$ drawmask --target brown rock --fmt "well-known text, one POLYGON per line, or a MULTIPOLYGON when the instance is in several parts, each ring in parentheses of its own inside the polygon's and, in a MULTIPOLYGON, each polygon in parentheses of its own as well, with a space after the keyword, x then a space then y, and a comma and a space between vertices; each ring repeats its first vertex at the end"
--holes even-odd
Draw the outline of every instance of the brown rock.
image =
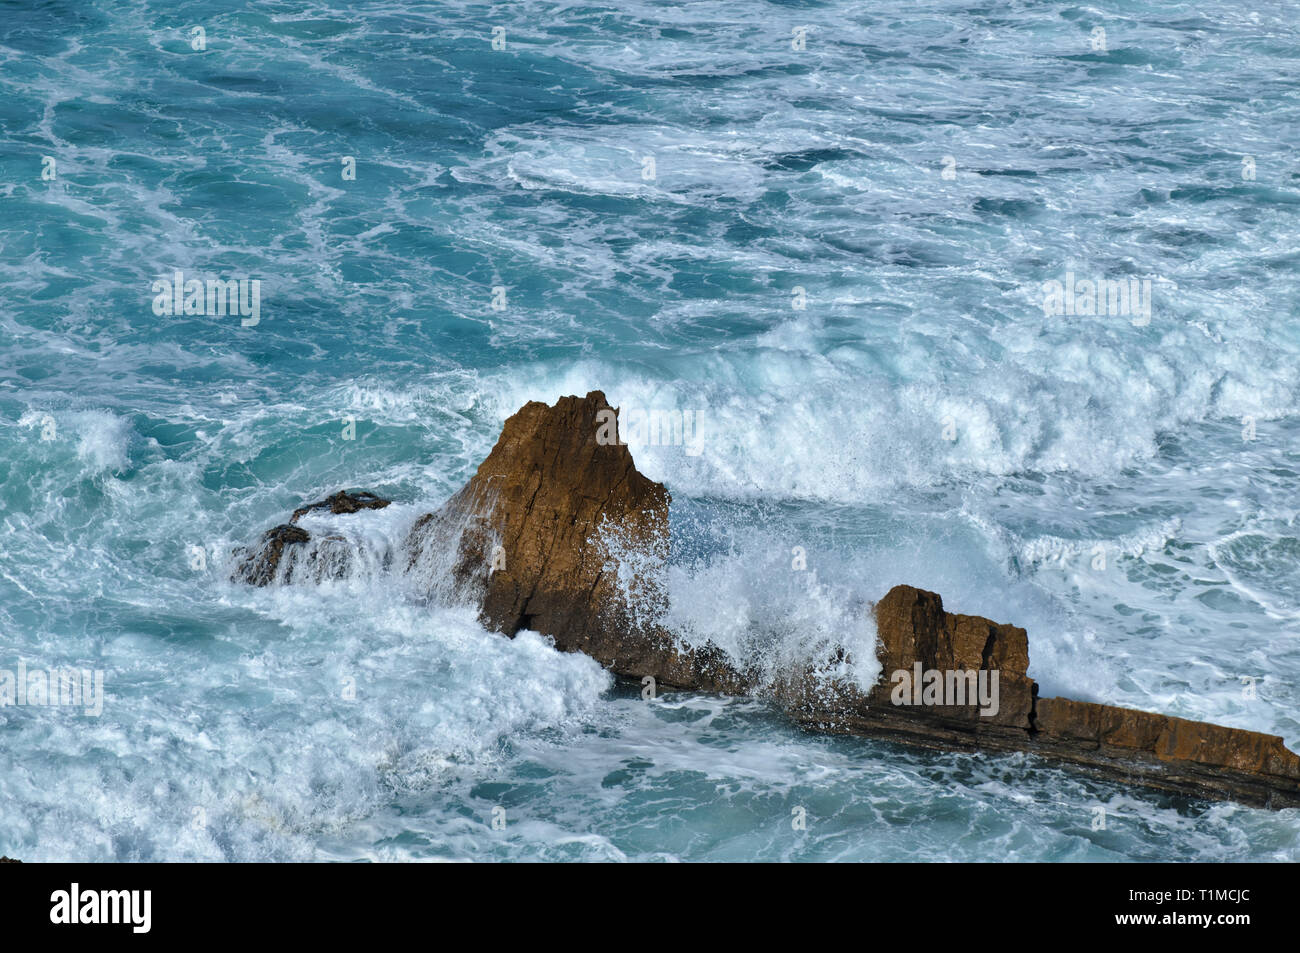
POLYGON ((365 509, 381 509, 388 506, 391 502, 366 491, 352 492, 340 491, 323 500, 295 509, 289 522, 296 524, 300 517, 316 510, 326 509, 333 514, 350 514, 365 509))
POLYGON ((1096 748, 1100 746, 1101 721, 1102 711, 1106 706, 1064 698, 1040 698, 1035 709, 1035 727, 1046 738, 1056 738, 1068 742, 1076 742, 1082 747, 1096 748))
POLYGON ((946 613, 939 595, 909 586, 896 586, 874 606, 882 675, 868 693, 845 681, 828 683, 806 674, 781 680, 775 691, 779 702, 795 719, 823 730, 877 737, 940 750, 1020 750, 1026 746, 1032 724, 1036 685, 1027 675, 1029 657, 1025 630, 979 617, 946 613), (946 689, 949 672, 967 679, 966 689, 983 674, 986 687, 992 688, 992 672, 997 672, 997 713, 983 715, 978 693, 967 695, 964 704, 895 704, 893 673, 903 671, 914 682, 918 664, 922 674, 928 671, 943 673, 946 689))
POLYGON ((554 406, 532 401, 506 421, 498 442, 472 478, 439 512, 420 519, 409 542, 413 567, 427 561, 450 568, 457 592, 477 597, 484 625, 510 635, 527 628, 551 636, 560 650, 585 652, 618 674, 634 677, 654 676, 661 684, 726 691, 742 690, 745 680, 714 647, 691 651, 681 648, 652 620, 662 601, 655 575, 668 556, 668 491, 636 470, 627 447, 617 439, 617 413, 599 390, 584 397, 562 397, 554 406), (615 564, 621 557, 627 578, 621 581, 615 564))
POLYGON ((923 671, 987 673, 998 673, 998 712, 993 715, 980 715, 979 706, 972 701, 962 706, 931 706, 934 711, 952 719, 981 719, 989 723, 1029 729, 1037 686, 1027 675, 1029 661, 1027 634, 1023 628, 998 624, 981 617, 945 613, 940 596, 908 586, 895 586, 875 607, 882 677, 870 696, 871 704, 891 704, 891 675, 898 670, 912 673, 919 662, 923 671))
MULTIPOLYGON (((1266 806, 1300 806, 1300 761, 1277 737, 1128 709, 1058 698, 1040 699, 1029 673, 1028 638, 1023 628, 945 611, 938 594, 898 585, 874 606, 883 675, 870 690, 817 675, 810 665, 765 685, 711 644, 691 650, 682 646, 655 621, 665 601, 657 580, 669 553, 668 491, 638 472, 626 447, 617 441, 617 415, 599 391, 547 405, 531 401, 508 420, 494 449, 468 483, 438 511, 419 518, 408 537, 404 568, 441 599, 463 599, 477 606, 484 624, 511 636, 524 627, 549 635, 561 651, 583 651, 617 674, 638 678, 652 676, 662 685, 730 693, 769 691, 793 718, 812 726, 940 749, 1029 752, 1114 779, 1196 797, 1231 798, 1266 806), (899 670, 914 674, 918 668, 955 678, 997 676, 998 712, 984 715, 980 699, 916 705, 895 705, 891 675, 899 670)), ((372 494, 339 493, 295 511, 289 523, 274 527, 240 563, 235 576, 262 586, 296 568, 315 577, 341 572, 328 547, 335 536, 316 541, 293 522, 308 512, 350 513, 389 505, 372 494), (279 570, 287 547, 310 544, 310 557, 279 570)))
POLYGON ((1112 763, 1139 767, 1150 786, 1186 791, 1208 797, 1227 797, 1272 806, 1300 805, 1300 757, 1286 749, 1280 737, 1153 713, 1061 698, 1039 699, 1037 706, 1035 747, 1050 750, 1053 755, 1087 765, 1112 763))
POLYGON ((311 537, 307 531, 289 524, 281 524, 266 532, 258 546, 250 550, 236 550, 237 560, 233 578, 255 586, 267 586, 276 578, 286 547, 304 544, 310 541, 311 537))
POLYGON ((977 617, 945 613, 939 595, 899 585, 875 606, 882 677, 868 694, 846 684, 820 684, 808 676, 787 678, 778 686, 777 697, 795 719, 824 730, 880 737, 920 747, 976 751, 1028 751, 1109 779, 1199 798, 1230 799, 1268 807, 1300 806, 1300 760, 1278 737, 1158 714, 1062 698, 1038 699, 1035 683, 1028 676, 1028 644, 1025 630, 977 617), (997 716, 983 717, 975 705, 898 706, 891 697, 891 674, 899 669, 914 672, 918 662, 924 671, 999 671, 1000 710, 997 716))
POLYGON ((348 514, 370 509, 382 509, 392 502, 365 491, 356 492, 340 491, 323 500, 308 504, 295 510, 288 523, 278 525, 265 533, 257 547, 235 550, 236 561, 232 579, 256 586, 267 586, 282 576, 280 582, 293 582, 293 566, 288 566, 282 574, 281 567, 287 547, 313 544, 310 548, 301 550, 304 574, 316 581, 344 576, 351 562, 351 555, 342 537, 332 535, 313 541, 311 534, 294 524, 304 515, 320 510, 335 514, 348 514))

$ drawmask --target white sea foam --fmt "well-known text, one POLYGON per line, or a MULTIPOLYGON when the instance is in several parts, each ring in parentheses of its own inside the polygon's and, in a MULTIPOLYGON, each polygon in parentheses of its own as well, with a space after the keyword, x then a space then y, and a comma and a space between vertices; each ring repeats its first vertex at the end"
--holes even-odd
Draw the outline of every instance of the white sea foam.
POLYGON ((633 0, 614 10, 526 1, 512 8, 508 51, 493 53, 478 5, 384 3, 363 15, 331 4, 225 34, 201 57, 141 8, 92 4, 93 44, 32 16, 49 49, 0 48, 0 88, 15 109, 0 138, 21 161, 4 194, 0 377, 0 654, 106 670, 109 701, 93 727, 7 711, 0 768, 0 851, 31 859, 832 859, 1297 859, 1294 813, 1171 809, 1022 760, 934 756, 792 732, 761 705, 690 697, 650 705, 617 694, 590 660, 486 633, 462 610, 431 606, 384 571, 407 521, 461 486, 522 402, 601 388, 617 406, 705 411, 700 456, 667 445, 636 448, 637 465, 672 491, 680 548, 666 571, 668 616, 686 642, 707 638, 768 667, 813 655, 869 679, 869 603, 900 582, 940 591, 947 607, 1025 626, 1042 690, 1277 732, 1300 746, 1300 567, 1294 490, 1300 351, 1287 303, 1296 300, 1288 112, 1273 93, 1292 67, 1286 11, 1208 4, 1192 44, 1182 15, 1143 7, 1144 46, 1113 34, 1110 56, 1082 56, 1079 22, 1042 12, 804 8, 788 23, 731 0, 670 6, 633 0), (373 489, 400 501, 386 511, 309 525, 342 535, 355 560, 342 582, 249 591, 223 582, 228 555, 299 505, 344 487, 373 489), (251 336, 199 322, 155 322, 147 282, 164 270, 230 272, 237 266, 268 282, 265 319, 251 336), (1085 318, 1045 320, 1029 289, 1071 267, 1077 274, 1161 274, 1179 291, 1156 299, 1149 328, 1085 318), (1078 810, 1096 799, 1125 819, 1099 838, 1078 810), (366 115, 365 129, 327 119, 336 101, 366 115), (794 838, 788 812, 801 804, 815 822, 794 838), (493 285, 509 286, 509 310, 489 309, 493 285), (493 833, 487 814, 504 801, 510 824, 493 833), (338 156, 358 158, 358 179, 340 179, 338 156), (58 159, 58 179, 38 179, 42 154, 58 159), (809 26, 807 51, 790 47, 794 25, 809 26), (141 75, 165 77, 142 99, 141 75), (249 107, 273 118, 250 130, 249 107))

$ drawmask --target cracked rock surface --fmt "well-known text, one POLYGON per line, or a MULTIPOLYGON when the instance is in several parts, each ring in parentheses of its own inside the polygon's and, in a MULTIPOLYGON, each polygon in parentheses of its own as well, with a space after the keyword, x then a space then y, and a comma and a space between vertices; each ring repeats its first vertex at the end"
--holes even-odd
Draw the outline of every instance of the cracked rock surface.
MULTIPOLYGON (((664 601, 656 573, 669 557, 669 492, 639 472, 610 422, 618 418, 602 393, 595 390, 584 397, 566 396, 553 405, 530 401, 506 421, 497 443, 471 479, 440 509, 416 519, 397 565, 433 591, 474 602, 484 626, 510 636, 525 628, 550 636, 559 650, 584 652, 618 675, 640 679, 651 675, 660 686, 769 697, 805 726, 945 750, 1032 753, 1106 778, 1190 796, 1276 807, 1300 806, 1300 759, 1276 737, 1153 713, 1061 698, 1040 699, 1029 669, 1029 639, 1024 628, 945 611, 939 594, 896 585, 874 607, 882 674, 870 691, 801 671, 783 673, 774 684, 764 683, 712 644, 687 648, 654 621, 664 601), (998 710, 982 712, 979 701, 899 706, 892 699, 891 673, 919 670, 997 676, 998 710)), ((257 586, 293 581, 281 565, 288 547, 321 547, 296 520, 313 511, 349 514, 390 505, 374 494, 341 492, 299 509, 238 559, 234 577, 257 586)), ((311 559, 312 578, 345 573, 350 561, 342 556, 311 559)))

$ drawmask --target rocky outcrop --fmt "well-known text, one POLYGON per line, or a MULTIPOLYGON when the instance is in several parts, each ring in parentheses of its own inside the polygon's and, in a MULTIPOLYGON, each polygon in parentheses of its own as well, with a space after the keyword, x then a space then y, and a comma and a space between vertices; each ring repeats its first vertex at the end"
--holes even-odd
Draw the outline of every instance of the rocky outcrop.
POLYGON ((845 684, 819 685, 807 679, 781 685, 779 694, 789 713, 801 722, 825 730, 886 738, 912 745, 943 750, 1024 751, 1107 778, 1194 797, 1235 800, 1258 806, 1279 807, 1300 806, 1300 756, 1286 749, 1280 737, 1130 709, 1060 698, 1039 698, 1036 684, 1028 675, 1028 642, 1025 630, 982 618, 945 612, 938 594, 896 585, 875 607, 882 675, 867 694, 845 684), (966 704, 916 703, 913 697, 900 701, 900 672, 910 673, 905 688, 916 682, 916 672, 969 673, 965 684, 989 684, 997 671, 997 712, 983 715, 990 707, 968 691, 966 704))
POLYGON ((1147 712, 1061 698, 1039 699, 1036 709, 1036 732, 1029 750, 1105 773, 1123 772, 1127 780, 1162 789, 1215 799, 1232 799, 1263 806, 1300 806, 1300 757, 1286 748, 1280 737, 1147 712))
POLYGON ((507 420, 496 445, 467 484, 440 511, 418 520, 408 545, 416 564, 423 554, 457 551, 450 568, 458 591, 476 599, 484 625, 509 635, 526 628, 551 636, 560 650, 585 652, 619 675, 637 678, 650 676, 665 685, 729 692, 743 692, 748 682, 716 648, 684 649, 652 620, 662 599, 656 587, 656 569, 667 559, 669 495, 664 486, 637 472, 627 446, 618 441, 617 414, 600 391, 581 397, 562 397, 554 406, 532 401, 507 420))
POLYGON ((281 524, 265 532, 258 546, 245 550, 235 550, 236 564, 234 578, 255 586, 266 586, 276 579, 286 547, 308 543, 312 538, 307 531, 290 524, 281 524))
POLYGON ((323 500, 308 504, 295 510, 290 519, 290 524, 296 524, 303 515, 322 510, 332 514, 349 514, 368 509, 381 509, 387 507, 391 502, 366 491, 354 492, 340 491, 323 500))
POLYGON ((310 513, 350 514, 364 510, 385 508, 392 502, 365 491, 357 492, 340 491, 322 500, 304 505, 293 512, 288 523, 281 524, 265 532, 257 546, 235 550, 232 579, 256 586, 266 586, 277 580, 284 583, 295 582, 295 570, 315 581, 343 576, 350 564, 351 554, 341 536, 327 535, 315 540, 310 532, 296 525, 301 517, 310 513), (287 552, 302 555, 302 560, 286 559, 287 552))
POLYGON ((0 863, 22 863, 21 861, 16 859, 10 858, 6 856, 0 856, 0 863))
MULTIPOLYGON (((922 704, 922 712, 937 718, 1027 729, 1031 727, 1036 686, 1028 676, 1029 654, 1026 630, 1010 625, 1000 625, 982 617, 946 613, 939 595, 907 586, 896 586, 874 607, 883 677, 867 698, 873 706, 891 705, 895 687, 888 677, 897 670, 911 673, 911 683, 916 683, 915 672, 974 672, 976 693, 982 672, 985 684, 991 684, 990 676, 997 672, 998 711, 982 716, 979 704, 922 704)), ((962 683, 953 681, 969 689, 969 678, 962 683)))
MULTIPOLYGON (((808 670, 787 672, 767 682, 712 645, 685 647, 656 621, 665 602, 657 580, 669 552, 669 495, 665 487, 638 473, 627 447, 618 440, 617 413, 598 390, 583 398, 564 397, 553 406, 531 401, 506 422, 498 442, 467 484, 437 511, 416 520, 399 565, 437 597, 473 602, 486 626, 509 635, 528 628, 552 637, 558 649, 586 653, 617 674, 671 687, 769 696, 803 725, 945 750, 1027 752, 1113 779, 1197 797, 1234 799, 1261 806, 1300 806, 1300 759, 1273 736, 1070 699, 1040 698, 1029 668, 1027 631, 980 617, 946 612, 937 593, 896 585, 874 607, 882 677, 869 689, 808 670)), ((308 512, 352 513, 389 505, 371 493, 340 493, 300 509, 238 560, 235 575, 254 585, 293 581, 295 572, 320 578, 344 572, 346 563, 323 557, 331 537, 316 541, 295 522, 308 512), (285 560, 295 546, 311 558, 285 560)))

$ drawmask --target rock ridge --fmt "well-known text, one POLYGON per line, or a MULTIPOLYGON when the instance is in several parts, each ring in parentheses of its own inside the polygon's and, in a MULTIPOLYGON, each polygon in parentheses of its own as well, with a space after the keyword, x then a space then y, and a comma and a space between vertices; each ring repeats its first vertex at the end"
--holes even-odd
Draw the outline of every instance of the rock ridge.
MULTIPOLYGON (((639 472, 617 430, 618 414, 599 390, 561 398, 553 405, 530 401, 506 421, 497 443, 470 480, 439 509, 415 520, 398 563, 429 591, 476 604, 484 626, 511 636, 526 628, 549 636, 559 650, 584 652, 616 674, 664 687, 769 697, 802 725, 940 750, 1024 752, 1108 779, 1192 797, 1235 800, 1263 807, 1300 806, 1300 760, 1279 737, 1142 711, 1064 698, 1040 698, 1029 669, 1029 644, 1026 629, 976 616, 948 613, 939 594, 904 585, 893 586, 873 607, 882 675, 869 690, 807 670, 782 673, 774 682, 764 681, 713 644, 686 647, 657 621, 666 601, 658 577, 669 556, 669 492, 639 472), (947 680, 948 692, 929 697, 919 687, 932 671, 947 680)), ((296 523, 307 512, 353 513, 390 505, 373 493, 343 491, 295 510, 288 522, 268 530, 257 545, 237 552, 233 578, 257 586, 346 573, 347 554, 327 549, 334 536, 316 540, 296 523), (307 559, 285 560, 286 552, 310 553, 307 559)))

